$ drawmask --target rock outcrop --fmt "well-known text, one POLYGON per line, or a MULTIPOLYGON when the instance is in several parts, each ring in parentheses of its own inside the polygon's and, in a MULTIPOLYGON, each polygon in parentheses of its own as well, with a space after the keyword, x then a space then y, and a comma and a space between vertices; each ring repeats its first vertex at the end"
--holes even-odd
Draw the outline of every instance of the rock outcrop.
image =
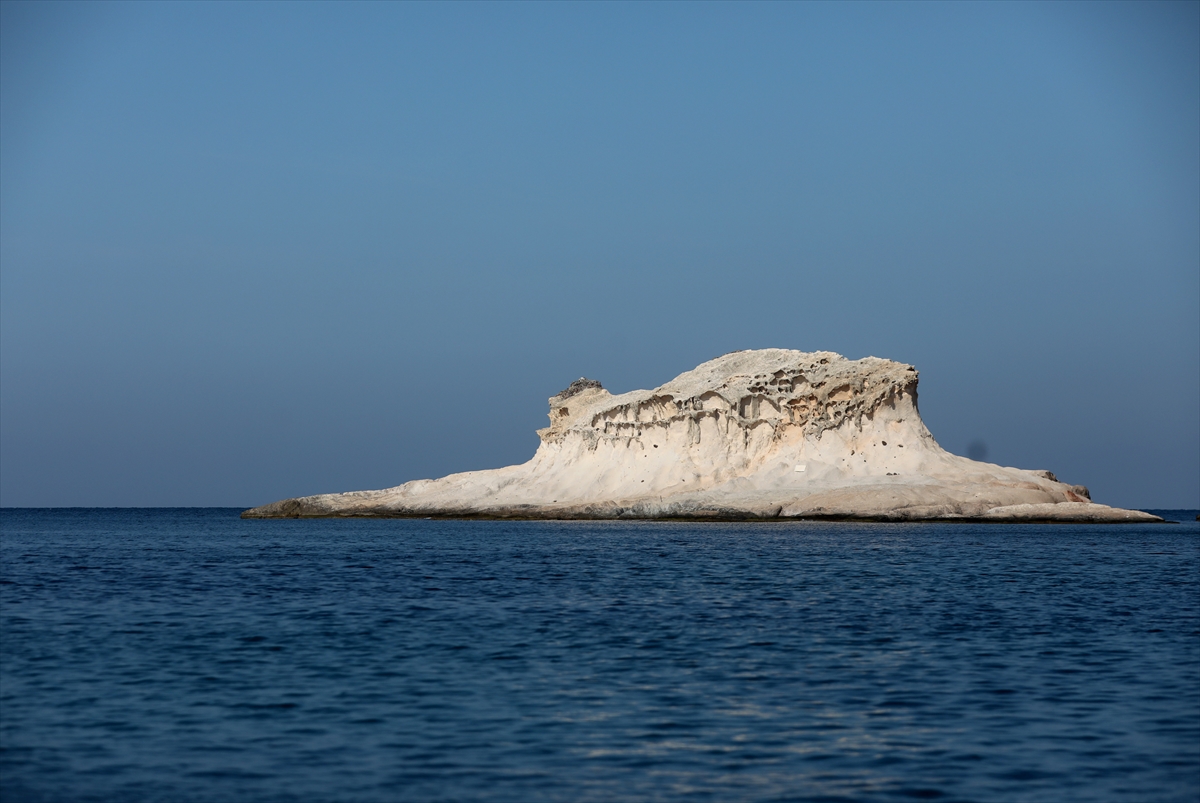
POLYGON ((579 519, 583 518, 800 519, 1157 522, 1157 516, 1092 503, 1085 487, 1061 483, 1051 472, 1024 470, 973 461, 942 450, 921 420, 917 405, 918 372, 911 366, 872 357, 852 361, 833 353, 769 349, 731 353, 705 363, 654 390, 612 395, 595 380, 581 379, 550 399, 550 427, 537 431, 542 441, 532 460, 520 465, 411 482, 385 490, 320 495, 280 501, 244 512, 243 517, 417 516, 579 519))

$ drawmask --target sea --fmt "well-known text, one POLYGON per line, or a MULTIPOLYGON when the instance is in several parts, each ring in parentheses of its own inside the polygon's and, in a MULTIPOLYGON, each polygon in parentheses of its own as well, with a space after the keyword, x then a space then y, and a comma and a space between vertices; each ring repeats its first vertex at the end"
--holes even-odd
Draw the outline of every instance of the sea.
POLYGON ((238 509, 0 509, 0 800, 4 803, 95 802, 654 801, 902 801, 1194 803, 1200 798, 1200 528, 1195 511, 1155 511, 1178 523, 1145 525, 577 522, 450 520, 240 520, 238 509))

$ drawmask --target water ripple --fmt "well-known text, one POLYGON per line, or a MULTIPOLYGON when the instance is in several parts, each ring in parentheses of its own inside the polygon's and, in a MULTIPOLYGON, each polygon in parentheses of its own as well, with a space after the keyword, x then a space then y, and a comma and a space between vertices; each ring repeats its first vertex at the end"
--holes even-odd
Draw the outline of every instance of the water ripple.
POLYGON ((0 511, 0 801, 531 801, 693 800, 806 801, 1189 801, 1200 798, 1200 529, 1194 524, 1109 527, 1053 526, 384 521, 242 521, 225 510, 89 511, 0 511))

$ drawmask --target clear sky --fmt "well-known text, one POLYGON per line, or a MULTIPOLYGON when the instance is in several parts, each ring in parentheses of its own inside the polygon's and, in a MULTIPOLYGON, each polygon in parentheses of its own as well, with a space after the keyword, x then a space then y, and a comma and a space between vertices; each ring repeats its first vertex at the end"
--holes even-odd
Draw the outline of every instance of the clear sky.
POLYGON ((958 454, 983 441, 991 462, 1052 471, 1110 504, 1143 507, 1200 506, 1200 3, 691 4, 15 3, 0 3, 0 503, 5 506, 254 505, 301 494, 385 487, 418 478, 521 462, 533 454, 549 397, 583 374, 618 392, 656 385, 731 349, 780 347, 899 359, 921 370, 920 410, 939 443, 958 454))

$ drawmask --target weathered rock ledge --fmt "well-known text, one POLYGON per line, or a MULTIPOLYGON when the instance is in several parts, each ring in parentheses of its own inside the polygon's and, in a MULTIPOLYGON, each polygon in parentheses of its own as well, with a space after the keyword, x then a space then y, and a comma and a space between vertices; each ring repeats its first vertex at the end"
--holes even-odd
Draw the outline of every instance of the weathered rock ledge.
POLYGON ((952 455, 938 445, 920 418, 917 406, 917 371, 911 366, 872 357, 852 361, 833 353, 769 349, 736 352, 711 360, 653 390, 612 395, 594 380, 580 379, 550 400, 550 426, 538 432, 542 442, 532 459, 520 465, 406 483, 395 488, 287 499, 243 512, 243 518, 350 517, 427 517, 566 519, 683 519, 706 520, 803 519, 890 521, 1129 522, 1162 521, 1153 515, 1093 503, 1085 487, 1062 483, 1050 472, 1002 467, 952 455))

